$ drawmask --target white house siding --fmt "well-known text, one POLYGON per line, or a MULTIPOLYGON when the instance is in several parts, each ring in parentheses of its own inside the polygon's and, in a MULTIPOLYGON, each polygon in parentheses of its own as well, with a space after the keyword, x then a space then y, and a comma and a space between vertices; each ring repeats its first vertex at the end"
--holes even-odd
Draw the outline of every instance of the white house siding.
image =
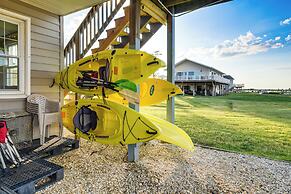
POLYGON ((209 76, 210 74, 210 69, 199 65, 200 64, 194 65, 193 62, 189 61, 184 61, 183 63, 176 66, 175 70, 176 74, 178 72, 187 72, 191 71, 200 72, 198 73, 202 75, 209 76))
MULTIPOLYGON (((45 11, 16 0, 0 0, 0 8, 26 16, 31 18, 31 93, 38 93, 46 96, 51 99, 59 101, 60 99, 60 92, 58 87, 49 88, 49 85, 54 77, 55 73, 59 71, 62 65, 62 54, 63 52, 61 36, 62 28, 62 22, 60 17, 51 13, 45 11)), ((0 112, 9 111, 21 111, 25 110, 25 99, 0 99, 0 112)))
POLYGON ((194 95, 213 95, 211 96, 219 95, 223 95, 225 91, 227 88, 228 84, 226 81, 227 79, 223 77, 224 73, 223 73, 218 70, 214 69, 215 68, 205 66, 190 60, 186 59, 176 64, 175 68, 175 72, 186 72, 194 72, 194 76, 198 76, 198 78, 189 76, 189 73, 188 73, 188 77, 184 74, 179 78, 180 75, 177 77, 176 82, 177 85, 184 90, 185 93, 190 93, 191 95, 192 91, 194 95), (207 77, 210 79, 202 78, 199 76, 216 76, 214 77, 207 77))

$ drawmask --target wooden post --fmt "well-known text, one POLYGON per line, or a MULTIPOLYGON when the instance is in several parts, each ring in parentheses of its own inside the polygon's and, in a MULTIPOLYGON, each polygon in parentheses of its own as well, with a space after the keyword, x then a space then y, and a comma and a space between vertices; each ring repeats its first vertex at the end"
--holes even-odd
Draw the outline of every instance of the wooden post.
MULTIPOLYGON (((175 19, 172 15, 168 14, 167 17, 167 81, 168 81, 174 84, 175 82, 174 74, 175 70, 175 19)), ((175 118, 174 117, 174 97, 170 97, 167 102, 167 120, 172 123, 174 123, 175 118)), ((171 10, 173 14, 174 12, 174 8, 172 8, 171 10)))
MULTIPOLYGON (((129 38, 129 48, 139 50, 140 48, 140 12, 141 4, 140 0, 130 0, 130 16, 129 27, 130 31, 129 38)), ((128 147, 128 161, 130 162, 134 162, 138 160, 139 156, 139 148, 138 144, 129 144, 128 147)), ((130 103, 129 106, 131 108, 139 112, 139 104, 134 104, 130 103)), ((139 85, 137 88, 137 92, 139 93, 139 85)))
POLYGON ((207 96, 207 92, 206 87, 207 89, 207 84, 205 82, 204 87, 204 96, 207 96))
POLYGON ((213 81, 212 84, 212 96, 216 96, 216 85, 213 81))

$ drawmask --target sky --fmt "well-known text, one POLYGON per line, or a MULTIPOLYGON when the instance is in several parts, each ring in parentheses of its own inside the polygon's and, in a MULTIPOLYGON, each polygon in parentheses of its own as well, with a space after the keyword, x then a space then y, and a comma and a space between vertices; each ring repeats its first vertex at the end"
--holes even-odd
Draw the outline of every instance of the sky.
MULTIPOLYGON (((177 62, 185 58, 216 68, 227 74, 229 74, 235 78, 235 83, 240 84, 245 84, 245 88, 291 88, 291 0, 235 0, 230 2, 197 10, 179 17, 175 17, 176 41, 175 39, 176 51, 175 61, 177 62)), ((147 43, 142 49, 149 53, 160 52, 159 57, 166 61, 166 52, 167 48, 166 39, 166 28, 164 25, 147 43)), ((88 9, 70 15, 65 17, 65 42, 68 41, 88 11, 88 9)), ((160 71, 163 75, 166 71, 160 71)))

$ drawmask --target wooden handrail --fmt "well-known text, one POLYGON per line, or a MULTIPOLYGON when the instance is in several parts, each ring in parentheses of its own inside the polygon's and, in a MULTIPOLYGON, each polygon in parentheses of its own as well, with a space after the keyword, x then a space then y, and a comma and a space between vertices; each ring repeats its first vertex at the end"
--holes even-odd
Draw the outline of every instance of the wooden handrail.
POLYGON ((70 40, 67 44, 64 50, 65 66, 67 66, 73 63, 84 56, 89 50, 99 37, 106 28, 110 22, 121 8, 126 0, 109 0, 109 1, 93 6, 88 13, 70 40))

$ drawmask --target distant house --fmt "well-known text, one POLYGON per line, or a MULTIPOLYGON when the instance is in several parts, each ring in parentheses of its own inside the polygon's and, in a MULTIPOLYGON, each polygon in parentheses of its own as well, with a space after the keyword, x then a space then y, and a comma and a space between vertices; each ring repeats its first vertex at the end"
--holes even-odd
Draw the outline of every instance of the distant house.
POLYGON ((209 96, 223 95, 232 89, 234 85, 233 81, 234 79, 233 77, 222 72, 212 67, 195 62, 188 59, 184 59, 176 64, 175 71, 176 71, 175 82, 185 93, 196 95, 211 95, 209 96))
POLYGON ((223 77, 229 80, 230 81, 229 85, 226 85, 226 90, 230 90, 234 88, 235 84, 234 83, 234 78, 230 75, 224 75, 223 77))

